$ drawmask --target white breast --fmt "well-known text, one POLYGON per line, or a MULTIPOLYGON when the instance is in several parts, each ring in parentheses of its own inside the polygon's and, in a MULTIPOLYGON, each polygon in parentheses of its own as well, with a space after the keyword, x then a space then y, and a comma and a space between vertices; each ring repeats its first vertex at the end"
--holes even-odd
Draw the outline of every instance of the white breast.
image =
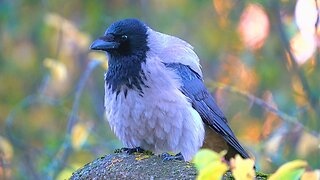
POLYGON ((143 97, 136 90, 129 90, 126 97, 121 92, 116 99, 116 95, 106 88, 105 93, 105 99, 106 115, 112 129, 118 138, 128 147, 139 147, 159 153, 171 151, 175 153, 181 152, 186 160, 190 160, 202 145, 204 137, 204 128, 201 118, 178 88, 180 87, 179 80, 176 74, 165 67, 159 58, 152 52, 147 53, 147 62, 142 65, 145 74, 147 79, 146 84, 149 88, 143 87, 143 97))

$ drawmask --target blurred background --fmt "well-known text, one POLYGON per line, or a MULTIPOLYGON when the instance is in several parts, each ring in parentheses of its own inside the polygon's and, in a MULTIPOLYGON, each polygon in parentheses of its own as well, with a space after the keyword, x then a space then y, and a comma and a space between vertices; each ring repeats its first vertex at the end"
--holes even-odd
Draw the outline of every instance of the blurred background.
POLYGON ((99 157, 123 146, 113 134, 105 120, 103 111, 104 75, 107 65, 104 53, 89 52, 88 48, 92 40, 102 35, 107 27, 114 21, 129 17, 139 18, 156 30, 182 38, 192 44, 201 60, 206 84, 229 119, 230 125, 242 143, 255 158, 257 168, 263 172, 270 173, 285 162, 296 159, 306 159, 312 168, 320 168, 320 107, 319 103, 320 90, 319 21, 319 2, 315 0, 300 0, 296 1, 282 0, 261 1, 255 0, 196 0, 143 0, 137 1, 129 0, 85 1, 67 0, 69 1, 1 0, 0 5, 0 135, 0 179, 61 179, 68 178, 74 170, 99 157))

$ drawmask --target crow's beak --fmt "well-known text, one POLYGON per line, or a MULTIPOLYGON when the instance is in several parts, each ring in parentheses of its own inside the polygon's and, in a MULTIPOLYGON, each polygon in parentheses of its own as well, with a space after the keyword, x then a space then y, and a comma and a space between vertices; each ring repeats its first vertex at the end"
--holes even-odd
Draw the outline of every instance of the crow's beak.
POLYGON ((96 40, 90 45, 90 49, 93 50, 98 50, 107 51, 111 49, 115 49, 119 47, 120 43, 114 41, 114 37, 111 35, 107 35, 102 37, 101 37, 96 40))

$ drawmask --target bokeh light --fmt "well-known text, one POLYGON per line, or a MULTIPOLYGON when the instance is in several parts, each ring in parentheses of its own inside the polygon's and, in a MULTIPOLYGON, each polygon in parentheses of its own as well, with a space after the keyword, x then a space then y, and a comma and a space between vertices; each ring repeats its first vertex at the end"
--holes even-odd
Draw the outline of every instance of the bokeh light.
POLYGON ((295 18, 297 25, 301 32, 304 36, 309 36, 314 35, 315 31, 315 27, 317 19, 318 11, 317 13, 316 2, 317 0, 298 0, 295 9, 295 18))
POLYGON ((308 35, 308 36, 300 34, 299 32, 295 34, 295 35, 291 40, 290 42, 291 48, 292 51, 298 64, 304 64, 314 53, 316 49, 316 43, 315 39, 313 35, 308 35))
POLYGON ((317 7, 316 5, 320 2, 315 2, 319 0, 298 0, 296 4, 295 11, 295 20, 300 32, 297 32, 291 40, 290 44, 291 44, 292 51, 298 64, 302 65, 303 64, 313 55, 315 51, 317 46, 315 36, 316 38, 316 34, 315 32, 319 25, 315 24, 317 23, 318 14, 317 7))
POLYGON ((257 49, 261 47, 264 43, 265 40, 269 33, 269 20, 264 10, 260 5, 256 4, 249 4, 245 9, 242 14, 240 20, 239 27, 238 25, 238 30, 245 45, 250 49, 257 49))

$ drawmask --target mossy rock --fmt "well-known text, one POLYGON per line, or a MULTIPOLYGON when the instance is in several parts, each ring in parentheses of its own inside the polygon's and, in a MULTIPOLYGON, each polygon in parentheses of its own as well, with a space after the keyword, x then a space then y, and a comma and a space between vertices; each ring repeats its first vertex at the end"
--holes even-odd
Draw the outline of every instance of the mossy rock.
MULTIPOLYGON (((161 157, 147 153, 135 153, 130 155, 126 153, 117 153, 111 154, 99 158, 87 164, 73 173, 70 179, 131 179, 129 180, 141 179, 196 179, 197 171, 193 164, 189 162, 175 160, 163 161, 161 157)), ((230 172, 228 172, 224 175, 223 179, 233 179, 233 178, 230 172)), ((260 176, 258 175, 257 179, 266 179, 266 177, 260 176)))

